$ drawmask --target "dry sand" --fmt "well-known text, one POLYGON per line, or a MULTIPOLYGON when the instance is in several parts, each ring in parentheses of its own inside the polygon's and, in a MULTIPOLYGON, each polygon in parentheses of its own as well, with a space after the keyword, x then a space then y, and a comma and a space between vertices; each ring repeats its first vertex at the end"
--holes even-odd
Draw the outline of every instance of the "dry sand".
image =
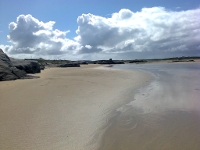
POLYGON ((150 75, 144 73, 131 71, 121 71, 108 68, 109 69, 94 69, 95 65, 90 65, 79 68, 53 68, 47 69, 40 74, 36 74, 41 77, 37 79, 20 80, 1 82, 0 85, 0 149, 18 149, 22 150, 33 149, 45 149, 82 150, 92 150, 97 149, 99 143, 102 135, 107 127, 108 122, 112 121, 112 111, 131 100, 131 92, 135 89, 146 84, 150 81, 151 77, 150 75))

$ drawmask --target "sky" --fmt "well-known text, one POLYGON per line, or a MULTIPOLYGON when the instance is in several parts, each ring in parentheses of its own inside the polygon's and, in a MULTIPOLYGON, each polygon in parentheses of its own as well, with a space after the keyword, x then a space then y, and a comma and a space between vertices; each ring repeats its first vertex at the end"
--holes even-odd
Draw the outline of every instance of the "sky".
POLYGON ((0 48, 11 57, 18 58, 33 58, 56 59, 79 60, 116 59, 135 59, 158 58, 189 56, 200 56, 200 23, 199 19, 200 13, 200 2, 196 0, 122 0, 36 0, 0 0, 0 48))

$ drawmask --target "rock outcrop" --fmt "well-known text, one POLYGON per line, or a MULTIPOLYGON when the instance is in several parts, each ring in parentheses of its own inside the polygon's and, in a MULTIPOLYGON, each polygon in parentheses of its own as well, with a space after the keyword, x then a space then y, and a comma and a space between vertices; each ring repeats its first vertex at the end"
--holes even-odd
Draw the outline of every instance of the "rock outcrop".
POLYGON ((15 59, 12 58, 10 59, 14 67, 15 67, 20 70, 23 70, 27 73, 32 73, 32 74, 36 73, 40 73, 41 71, 40 66, 37 61, 25 60, 23 60, 15 59))
POLYGON ((80 64, 78 63, 65 63, 67 64, 61 64, 57 66, 59 67, 80 67, 80 64))
POLYGON ((26 72, 24 71, 19 70, 15 67, 13 66, 11 61, 9 57, 0 49, 0 81, 13 80, 21 78, 25 76, 26 76, 26 72))
POLYGON ((111 59, 107 60, 99 60, 95 63, 100 64, 124 64, 124 62, 122 61, 114 61, 111 59))
POLYGON ((27 78, 32 78, 29 76, 27 76, 27 73, 39 73, 40 71, 40 67, 38 63, 37 62, 29 61, 20 60, 16 59, 10 58, 4 53, 2 49, 0 49, 0 81, 13 80, 27 78))

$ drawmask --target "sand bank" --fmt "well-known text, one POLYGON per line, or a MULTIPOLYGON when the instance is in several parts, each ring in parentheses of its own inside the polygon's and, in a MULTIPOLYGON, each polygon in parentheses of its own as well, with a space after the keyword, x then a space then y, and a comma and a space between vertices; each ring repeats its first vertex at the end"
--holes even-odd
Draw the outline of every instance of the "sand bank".
POLYGON ((106 125, 109 120, 113 110, 130 101, 131 93, 133 90, 146 84, 150 81, 151 77, 150 75, 138 72, 130 71, 123 71, 111 69, 94 69, 95 65, 90 65, 79 68, 52 68, 44 70, 41 74, 35 74, 41 78, 36 79, 21 80, 1 82, 0 85, 0 149, 35 149, 59 149, 80 150, 97 149, 99 141, 106 125))

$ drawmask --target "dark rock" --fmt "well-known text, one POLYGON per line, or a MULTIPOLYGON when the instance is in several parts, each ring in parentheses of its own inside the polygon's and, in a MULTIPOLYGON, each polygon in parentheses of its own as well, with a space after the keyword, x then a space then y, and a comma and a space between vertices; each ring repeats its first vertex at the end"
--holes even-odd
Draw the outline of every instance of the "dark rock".
POLYGON ((190 62, 196 62, 193 60, 187 60, 190 62))
POLYGON ((79 61, 78 63, 81 65, 88 65, 88 62, 84 61, 79 61))
POLYGON ((142 63, 146 63, 148 61, 144 60, 136 60, 138 59, 130 61, 128 62, 131 63, 137 63, 135 64, 142 63))
POLYGON ((0 81, 13 80, 14 80, 22 78, 26 76, 26 72, 21 70, 19 70, 15 67, 13 65, 9 57, 0 49, 0 81))
POLYGON ((12 70, 9 70, 11 69, 7 66, 2 65, 2 63, 0 60, 0 81, 13 80, 15 80, 19 78, 14 74, 13 74, 12 70))
POLYGON ((9 57, 4 53, 2 49, 0 49, 0 59, 2 66, 4 63, 4 67, 5 66, 11 67, 12 65, 12 64, 9 57))
POLYGON ((40 65, 35 61, 29 61, 21 60, 10 58, 0 49, 0 81, 12 80, 28 78, 34 78, 30 76, 27 76, 27 73, 39 73, 40 71, 40 65))
POLYGON ((11 68, 12 73, 20 79, 21 78, 25 77, 26 76, 26 72, 24 70, 20 70, 15 67, 11 67, 10 70, 11 68))
POLYGON ((61 64, 57 66, 59 67, 80 67, 80 64, 78 63, 65 63, 67 64, 61 64))
POLYGON ((45 64, 40 64, 40 70, 44 70, 45 68, 45 64))
POLYGON ((122 61, 114 61, 111 59, 107 60, 99 60, 98 59, 97 64, 124 64, 124 62, 122 61))
POLYGON ((41 71, 39 63, 36 61, 30 60, 26 60, 14 59, 12 58, 11 60, 13 64, 13 66, 17 68, 18 69, 23 70, 27 73, 32 73, 32 74, 36 73, 40 73, 41 71))

